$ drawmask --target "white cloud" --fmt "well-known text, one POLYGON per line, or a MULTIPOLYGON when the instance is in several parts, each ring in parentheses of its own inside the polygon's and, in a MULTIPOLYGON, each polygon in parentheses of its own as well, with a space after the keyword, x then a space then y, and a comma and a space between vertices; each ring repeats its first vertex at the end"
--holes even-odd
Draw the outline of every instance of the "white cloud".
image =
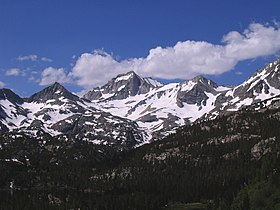
POLYGON ((12 69, 8 69, 5 73, 5 75, 10 76, 18 76, 23 74, 23 73, 20 69, 16 68, 10 68, 12 69))
POLYGON ((37 61, 38 60, 38 56, 33 54, 29 55, 23 56, 19 56, 17 59, 19 61, 29 61, 27 60, 32 61, 37 61))
POLYGON ((0 88, 3 88, 5 85, 5 83, 1 81, 0 82, 0 88))
POLYGON ((105 82, 120 73, 126 72, 131 66, 130 62, 126 60, 120 63, 115 60, 112 56, 106 53, 95 52, 93 53, 85 53, 80 56, 76 62, 70 75, 71 77, 78 78, 77 83, 79 86, 90 88, 94 86, 101 85, 105 82))
POLYGON ((229 33, 223 37, 223 39, 226 56, 230 57, 236 60, 237 62, 243 60, 255 58, 257 57, 269 55, 277 53, 280 49, 280 30, 278 25, 271 26, 267 26, 257 23, 253 23, 241 35, 239 32, 234 31, 229 33))
POLYGON ((270 55, 276 55, 280 49, 280 32, 279 25, 264 25, 257 23, 251 23, 248 28, 241 33, 234 31, 230 32, 223 37, 220 44, 214 44, 203 41, 186 41, 178 42, 172 47, 157 47, 150 50, 148 56, 144 58, 135 58, 119 61, 115 59, 109 54, 103 52, 85 53, 78 58, 70 74, 76 80, 77 84, 85 88, 90 88, 105 84, 110 79, 118 74, 127 72, 132 70, 143 76, 148 76, 166 79, 189 79, 197 75, 203 74, 210 75, 217 75, 232 70, 238 62, 249 59, 253 59, 258 57, 270 55))
MULTIPOLYGON (((67 83, 74 82, 78 85, 88 89, 105 84, 109 80, 118 74, 127 72, 132 70, 143 76, 148 76, 156 78, 169 79, 190 79, 195 76, 200 75, 217 75, 232 70, 238 62, 249 59, 254 59, 258 57, 270 55, 278 55, 280 48, 280 33, 279 24, 269 25, 264 25, 257 23, 251 23, 248 28, 242 32, 232 31, 222 37, 221 44, 214 44, 203 41, 189 41, 191 40, 177 42, 173 47, 157 47, 150 50, 147 57, 143 58, 133 58, 119 61, 109 54, 100 49, 92 53, 85 53, 78 57, 70 73, 66 73, 63 68, 58 68, 49 67, 42 72, 39 82, 40 85, 48 85, 56 82, 67 83)), ((38 59, 38 56, 33 55, 29 56, 22 56, 20 60, 33 59, 38 59)), ((51 59, 45 58, 40 59, 51 62, 51 59)), ((239 76, 242 72, 236 72, 239 76)))
POLYGON ((44 69, 42 73, 41 74, 41 80, 40 78, 39 85, 45 86, 43 85, 48 85, 52 84, 56 82, 63 83, 67 83, 71 82, 70 76, 69 78, 62 67, 57 69, 52 67, 47 67, 49 68, 44 69))
POLYGON ((42 57, 41 60, 45 62, 53 62, 53 60, 49 58, 45 57, 42 57))
POLYGON ((39 57, 38 55, 32 54, 30 55, 20 56, 16 59, 19 61, 31 61, 35 62, 36 61, 40 61, 40 60, 44 62, 52 62, 53 60, 49 58, 45 57, 39 57))

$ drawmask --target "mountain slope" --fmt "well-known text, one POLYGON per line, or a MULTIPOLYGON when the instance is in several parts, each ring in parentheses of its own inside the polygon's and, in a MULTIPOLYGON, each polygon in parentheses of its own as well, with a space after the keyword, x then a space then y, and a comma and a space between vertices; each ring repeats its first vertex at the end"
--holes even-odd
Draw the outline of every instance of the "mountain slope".
POLYGON ((18 133, 25 133, 39 138, 45 135, 58 136, 62 136, 66 139, 74 138, 91 142, 95 144, 102 144, 126 148, 130 148, 144 143, 147 138, 146 133, 141 130, 136 123, 130 120, 115 116, 92 107, 92 104, 85 101, 76 96, 71 93, 58 83, 56 83, 29 97, 25 102, 10 91, 2 90, 2 95, 0 101, 0 110, 1 122, 0 127, 3 133, 10 131, 18 133))
POLYGON ((275 61, 255 72, 251 77, 241 84, 226 93, 225 96, 231 100, 224 104, 225 108, 224 106, 223 110, 233 111, 239 109, 243 106, 250 105, 261 101, 275 96, 280 94, 280 58, 275 61))
MULTIPOLYGON (((267 101, 267 106, 253 107, 248 107, 244 110, 227 113, 227 116, 220 116, 213 120, 198 122, 179 128, 176 133, 163 139, 132 150, 116 153, 113 148, 92 144, 86 141, 64 140, 57 137, 45 137, 39 141, 24 135, 14 135, 8 134, 0 136, 0 202, 0 208, 6 209, 7 207, 15 209, 17 205, 22 204, 29 209, 71 209, 75 208, 88 209, 163 209, 167 206, 192 206, 185 203, 195 203, 203 209, 229 209, 234 198, 239 190, 248 186, 252 180, 259 176, 268 181, 269 185, 264 182, 256 186, 253 193, 248 192, 250 205, 250 209, 262 209, 266 208, 262 202, 271 198, 272 209, 278 209, 279 199, 274 188, 279 186, 279 180, 280 118, 280 99, 275 97, 271 102, 267 101)), ((239 208, 246 200, 243 195, 238 195, 235 201, 232 209, 249 209, 248 206, 239 208)))
POLYGON ((39 103, 44 103, 48 101, 49 100, 55 100, 56 102, 64 98, 75 102, 80 101, 79 97, 71 93, 61 85, 59 83, 55 82, 54 84, 46 88, 39 92, 34 94, 26 100, 30 103, 34 102, 39 103))
POLYGON ((160 139, 169 134, 175 132, 178 127, 207 119, 212 119, 222 114, 244 109, 248 105, 257 104, 280 95, 280 58, 258 71, 243 83, 235 87, 227 87, 221 86, 201 76, 196 77, 188 81, 163 85, 153 79, 140 77, 134 72, 118 75, 103 86, 90 91, 81 98, 71 93, 57 82, 24 100, 8 89, 0 89, 0 128, 2 132, 12 131, 29 133, 31 135, 66 135, 78 136, 82 139, 97 144, 122 145, 138 146, 155 139, 160 139))
MULTIPOLYGON (((112 80, 102 87, 92 90, 83 96, 91 101, 90 95, 98 95, 98 97, 93 97, 96 107, 104 111, 112 113, 118 116, 127 118, 137 122, 141 127, 145 128, 152 138, 161 138, 166 135, 173 132, 179 127, 183 125, 192 123, 198 120, 215 118, 220 114, 238 110, 244 107, 273 97, 280 94, 280 58, 259 70, 247 80, 243 83, 235 87, 226 87, 217 85, 212 81, 200 76, 188 81, 158 86, 151 86, 143 92, 139 91, 132 94, 127 94, 133 89, 126 87, 133 87, 133 78, 140 78, 134 72, 120 75, 112 80), (118 83, 121 81, 125 83, 118 83)), ((137 81, 135 87, 140 87, 137 81)))
POLYGON ((107 100, 95 100, 96 106, 104 111, 112 113, 118 116, 127 118, 136 121, 141 127, 146 128, 149 133, 155 137, 157 134, 159 138, 173 131, 180 126, 193 122, 216 107, 215 101, 218 96, 228 90, 230 88, 219 86, 212 81, 208 80, 203 77, 199 76, 190 81, 179 83, 174 83, 152 88, 149 92, 130 96, 120 99, 110 98, 107 100))
MULTIPOLYGON (((250 180, 257 176, 257 173, 265 174, 260 170, 260 166, 264 158, 273 156, 279 159, 280 139, 279 140, 280 132, 279 128, 280 124, 279 114, 280 112, 280 100, 278 97, 272 104, 257 111, 250 107, 245 111, 229 112, 227 116, 220 116, 213 120, 201 122, 179 128, 176 133, 169 136, 160 141, 157 141, 139 148, 128 154, 119 165, 118 162, 114 167, 93 176, 93 182, 102 183, 102 189, 107 186, 108 192, 112 193, 110 198, 113 200, 123 196, 132 203, 129 205, 141 205, 141 202, 135 202, 134 197, 140 197, 144 200, 149 200, 148 206, 152 209, 152 205, 159 205, 163 206, 170 202, 180 202, 184 203, 195 202, 205 202, 214 209, 229 209, 235 193, 248 184, 250 180), (114 184, 114 189, 110 188, 114 184)), ((269 168, 267 163, 265 170, 271 169, 265 173, 274 173, 275 177, 279 177, 278 171, 273 170, 276 168, 269 168)), ((274 203, 279 204, 279 200, 274 199, 274 203)))
POLYGON ((12 91, 8 89, 2 88, 4 89, 0 89, 0 100, 7 100, 11 102, 13 104, 21 104, 25 101, 23 99, 12 91))
POLYGON ((279 209, 279 180, 280 120, 280 95, 277 88, 279 77, 279 59, 276 62, 260 70, 245 82, 234 88, 222 87, 202 77, 197 77, 190 81, 151 88, 147 93, 141 93, 121 99, 106 97, 90 102, 74 96, 57 83, 36 94, 26 101, 22 100, 9 90, 1 90, 0 149, 0 208, 22 209, 22 206, 29 209, 125 209, 162 209, 174 206, 190 207, 199 206, 203 209, 265 209, 268 203, 270 209, 279 209), (138 147, 147 138, 139 126, 145 126, 154 134, 171 134, 161 140, 138 147), (175 134, 169 133, 182 122, 188 124, 177 129, 175 134), (135 121, 116 116, 110 113, 122 115, 135 121))

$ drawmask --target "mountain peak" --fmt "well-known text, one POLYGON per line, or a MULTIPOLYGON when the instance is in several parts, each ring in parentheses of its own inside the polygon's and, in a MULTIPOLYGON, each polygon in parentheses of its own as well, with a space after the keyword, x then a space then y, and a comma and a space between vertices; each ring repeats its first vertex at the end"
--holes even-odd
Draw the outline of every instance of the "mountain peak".
POLYGON ((83 98, 90 100, 96 100, 100 98, 114 100, 120 100, 126 98, 130 96, 134 96, 140 94, 144 94, 148 92, 152 89, 161 86, 161 84, 155 80, 154 80, 150 78, 143 78, 138 75, 133 71, 129 71, 129 72, 122 74, 120 74, 116 77, 112 79, 106 84, 100 88, 96 88, 90 91, 83 96, 83 98))
MULTIPOLYGON (((114 142, 117 135, 106 135, 112 131, 108 131, 123 127, 117 123, 126 118, 129 126, 134 125, 138 124, 140 130, 147 130, 149 135, 147 139, 153 137, 160 138, 172 132, 178 127, 185 124, 192 123, 200 119, 212 119, 220 114, 224 114, 242 109, 247 105, 256 104, 268 99, 275 98, 270 102, 260 103, 268 105, 274 103, 276 96, 280 95, 280 75, 279 66, 280 60, 276 60, 259 71, 249 80, 238 86, 233 88, 218 86, 210 80, 202 76, 198 76, 192 79, 184 82, 161 85, 157 84, 155 80, 145 77, 141 77, 132 71, 119 75, 111 80, 104 86, 91 90, 83 97, 91 101, 83 102, 79 97, 72 94, 57 82, 26 99, 26 103, 20 104, 11 102, 12 91, 4 89, 0 90, 0 130, 1 128, 1 121, 8 129, 37 130, 43 127, 41 130, 52 135, 63 134, 73 134, 80 133, 81 137, 100 139, 99 133, 113 139, 114 142), (119 117, 111 123, 114 115, 119 117), (99 130, 97 134, 95 130, 99 130)), ((134 134, 129 134, 132 140, 134 134)), ((121 140, 124 142, 126 137, 121 140)))
POLYGON ((71 93, 63 86, 60 83, 56 82, 55 83, 39 92, 34 94, 29 98, 28 97, 28 102, 36 102, 40 103, 45 102, 48 100, 55 99, 62 97, 72 100, 79 100, 79 97, 71 93))
POLYGON ((9 89, 3 88, 4 89, 0 89, 0 100, 7 100, 14 104, 21 104, 25 101, 22 98, 9 89))
POLYGON ((54 84, 53 82, 53 85, 50 85, 54 87, 64 88, 60 83, 56 82, 54 84))
POLYGON ((68 91, 64 86, 63 87, 60 83, 56 82, 54 83, 45 89, 51 90, 55 93, 53 94, 59 94, 59 90, 62 94, 64 92, 68 92, 68 91))
POLYGON ((265 66, 256 71, 248 80, 253 77, 257 76, 262 73, 266 74, 268 73, 279 72, 280 70, 280 56, 279 58, 272 62, 271 62, 265 66))
POLYGON ((232 94, 235 98, 239 98, 239 100, 238 101, 234 101, 235 106, 240 109, 240 106, 250 105, 248 98, 252 100, 252 103, 256 103, 260 101, 262 101, 280 94, 280 58, 279 58, 274 61, 256 71, 254 74, 241 84, 235 87, 232 94))
POLYGON ((207 81, 207 79, 201 75, 199 75, 195 77, 190 81, 196 82, 196 83, 200 81, 207 81))
POLYGON ((141 81, 150 85, 154 88, 162 86, 162 84, 156 80, 152 79, 154 78, 148 77, 143 77, 139 76, 136 72, 132 71, 130 71, 124 74, 120 74, 111 81, 115 80, 114 81, 114 82, 118 82, 122 80, 126 81, 135 80, 141 80, 141 81))
POLYGON ((141 77, 137 75, 134 71, 129 71, 129 72, 122 74, 117 75, 116 77, 111 80, 111 81, 118 82, 123 80, 124 81, 128 81, 134 78, 141 78, 141 77))
POLYGON ((219 86, 214 82, 213 81, 206 78, 201 75, 197 75, 199 76, 194 77, 191 81, 195 83, 201 83, 205 85, 210 86, 215 88, 219 86))
POLYGON ((126 73, 123 74, 127 75, 140 76, 134 71, 132 70, 130 71, 129 71, 126 73))

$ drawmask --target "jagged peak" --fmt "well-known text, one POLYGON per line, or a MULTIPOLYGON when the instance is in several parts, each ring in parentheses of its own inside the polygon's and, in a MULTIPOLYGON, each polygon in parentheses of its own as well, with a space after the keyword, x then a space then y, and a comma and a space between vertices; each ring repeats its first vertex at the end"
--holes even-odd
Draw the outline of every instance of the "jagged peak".
POLYGON ((194 77, 191 81, 195 83, 199 83, 199 82, 204 84, 207 85, 211 86, 215 88, 219 86, 214 82, 213 81, 206 78, 201 75, 197 75, 199 76, 194 77))
POLYGON ((280 68, 280 58, 277 59, 273 62, 270 63, 262 69, 266 70, 264 71, 271 72, 278 72, 279 74, 280 68))
POLYGON ((116 77, 112 79, 114 82, 118 82, 124 80, 128 80, 126 81, 133 79, 133 78, 137 78, 141 79, 142 78, 133 71, 129 71, 129 72, 122 74, 117 75, 116 77))
POLYGON ((63 86, 58 82, 53 83, 51 86, 48 87, 53 87, 64 88, 64 86, 63 86))
POLYGON ((201 75, 199 75, 195 77, 190 81, 196 82, 196 83, 200 81, 206 81, 207 79, 201 75))
MULTIPOLYGON (((255 72, 248 78, 244 82, 237 86, 237 88, 246 86, 251 84, 257 80, 261 80, 270 78, 275 75, 278 75, 280 72, 280 56, 279 58, 272 62, 271 62, 265 66, 261 68, 255 72)), ((277 82, 278 84, 278 81, 277 82)))
POLYGON ((118 82, 122 80, 126 80, 128 81, 132 80, 136 78, 143 81, 144 82, 148 83, 148 84, 153 86, 154 87, 159 87, 163 85, 163 84, 156 80, 151 77, 144 77, 140 76, 134 71, 129 71, 129 72, 122 74, 120 74, 116 77, 112 79, 114 82, 118 82))
POLYGON ((102 98, 103 94, 109 94, 110 99, 121 99, 126 98, 129 96, 134 96, 134 95, 147 93, 151 89, 156 88, 162 86, 162 84, 156 80, 153 79, 149 77, 142 77, 138 75, 133 71, 129 71, 129 72, 122 74, 117 75, 117 76, 110 80, 104 85, 101 87, 94 88, 82 96, 86 99, 89 100, 95 100, 101 98, 102 98))
POLYGON ((51 85, 45 88, 41 91, 38 93, 43 92, 45 93, 46 92, 52 93, 56 95, 57 94, 70 93, 66 88, 59 83, 57 82, 56 82, 51 85))
POLYGON ((280 58, 279 56, 276 60, 268 64, 265 68, 270 68, 268 67, 272 68, 270 67, 277 67, 275 66, 280 65, 280 58))
POLYGON ((252 76, 247 79, 248 80, 252 77, 256 76, 257 75, 258 75, 263 72, 268 72, 266 73, 270 72, 275 71, 276 67, 278 66, 277 72, 278 71, 280 70, 279 64, 280 66, 280 57, 278 58, 272 62, 269 63, 256 71, 252 76))
POLYGON ((4 89, 0 89, 0 100, 8 100, 13 103, 22 104, 24 101, 21 97, 16 94, 11 90, 10 89, 2 88, 4 89))
POLYGON ((45 88, 37 93, 33 94, 30 98, 27 99, 28 102, 44 102, 48 100, 57 98, 62 96, 69 99, 74 100, 79 100, 79 97, 75 95, 70 92, 63 86, 60 83, 56 82, 55 83, 45 88))

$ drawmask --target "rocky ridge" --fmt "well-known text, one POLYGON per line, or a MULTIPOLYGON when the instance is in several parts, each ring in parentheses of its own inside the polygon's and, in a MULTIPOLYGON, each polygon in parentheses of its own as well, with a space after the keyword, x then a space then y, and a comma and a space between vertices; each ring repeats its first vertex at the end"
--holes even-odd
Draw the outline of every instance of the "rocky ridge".
MULTIPOLYGON (((259 70, 243 83, 235 87, 228 87, 217 85, 216 83, 201 76, 198 76, 191 80, 179 83, 175 83, 150 87, 150 91, 142 93, 138 91, 137 94, 124 95, 120 98, 109 96, 100 92, 100 98, 96 98, 92 99, 98 109, 109 112, 118 116, 127 118, 137 122, 142 127, 146 128, 148 133, 151 133, 153 137, 159 138, 173 132, 182 125, 189 124, 201 119, 212 119, 220 114, 239 110, 245 107, 276 96, 280 94, 280 59, 277 60, 264 67, 259 70)), ((126 79, 130 78, 131 72, 124 75, 120 75, 107 83, 101 89, 105 93, 112 93, 105 87, 119 86, 113 82, 119 81, 121 77, 124 84, 126 79)), ((88 96, 93 90, 84 95, 84 97, 91 100, 88 96)), ((125 86, 127 91, 132 91, 129 86, 125 86)), ((114 96, 121 93, 114 92, 114 96)))
POLYGON ((24 99, 7 89, 0 89, 0 132, 23 132, 35 136, 45 135, 58 136, 65 136, 65 139, 73 137, 88 141, 97 144, 130 147, 135 147, 154 139, 159 139, 171 133, 175 132, 178 127, 196 122, 200 120, 212 119, 220 115, 250 107, 261 108, 257 104, 269 105, 280 93, 280 58, 273 62, 258 71, 243 83, 235 87, 220 86, 212 81, 200 76, 188 81, 163 85, 155 80, 141 77, 134 72, 118 75, 103 86, 92 89, 82 97, 75 96, 57 82, 26 99, 24 99))

